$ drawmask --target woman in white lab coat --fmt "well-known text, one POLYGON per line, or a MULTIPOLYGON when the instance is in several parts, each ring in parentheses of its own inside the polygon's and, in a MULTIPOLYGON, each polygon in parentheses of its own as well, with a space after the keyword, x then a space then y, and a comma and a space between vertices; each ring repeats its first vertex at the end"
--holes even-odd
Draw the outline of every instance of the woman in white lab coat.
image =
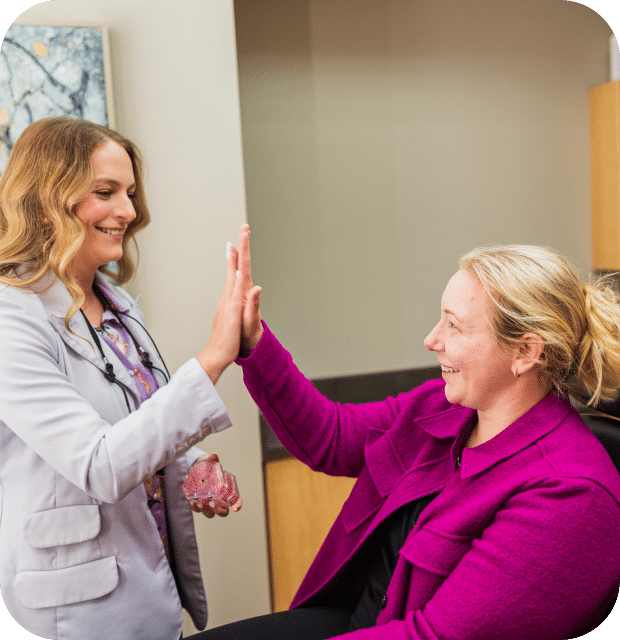
MULTIPOLYGON (((120 286, 132 276, 133 265, 126 249, 136 232, 149 223, 139 155, 133 143, 114 131, 83 121, 61 117, 37 121, 26 129, 14 147, 0 183, 0 584, 5 605, 18 622, 32 633, 57 640, 178 640, 182 629, 182 607, 186 607, 198 628, 206 627, 207 604, 199 566, 191 506, 209 516, 227 514, 227 507, 189 504, 182 492, 183 475, 201 452, 191 447, 208 435, 231 426, 230 420, 213 384, 237 354, 243 290, 236 273, 237 250, 232 246, 222 304, 237 310, 231 315, 217 312, 210 340, 203 350, 170 376, 149 334, 137 303, 120 286)), ((242 228, 240 243, 247 242, 248 228, 242 228)))

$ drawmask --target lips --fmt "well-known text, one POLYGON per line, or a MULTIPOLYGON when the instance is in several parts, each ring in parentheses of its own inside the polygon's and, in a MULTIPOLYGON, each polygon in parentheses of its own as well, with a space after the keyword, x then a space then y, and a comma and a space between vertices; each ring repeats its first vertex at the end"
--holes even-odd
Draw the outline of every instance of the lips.
POLYGON ((442 364, 440 364, 441 369, 443 373, 450 373, 459 372, 459 370, 455 368, 446 366, 442 364))
POLYGON ((125 229, 111 229, 105 228, 97 227, 95 228, 101 232, 114 237, 121 237, 125 234, 125 229))

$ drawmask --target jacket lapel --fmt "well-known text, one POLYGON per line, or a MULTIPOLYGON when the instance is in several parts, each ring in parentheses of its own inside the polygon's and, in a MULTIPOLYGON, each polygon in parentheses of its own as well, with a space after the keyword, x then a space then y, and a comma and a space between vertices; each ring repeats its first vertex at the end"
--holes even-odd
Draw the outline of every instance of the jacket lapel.
POLYGON ((573 410, 568 402, 554 394, 550 393, 522 416, 490 440, 472 449, 463 449, 462 460, 461 477, 464 479, 485 471, 494 465, 522 451, 553 431, 568 415, 573 410))
MULTIPOLYGON (((32 286, 32 290, 38 295, 48 315, 49 321, 67 347, 77 354, 90 362, 102 372, 106 372, 105 365, 98 348, 93 342, 85 320, 81 313, 76 313, 69 322, 69 331, 65 325, 65 316, 72 303, 72 297, 69 291, 60 279, 56 278, 52 271, 48 271, 43 278, 32 286)), ((104 341, 100 341, 107 358, 113 362, 115 376, 131 394, 135 396, 135 390, 132 382, 126 370, 107 346, 104 341)))

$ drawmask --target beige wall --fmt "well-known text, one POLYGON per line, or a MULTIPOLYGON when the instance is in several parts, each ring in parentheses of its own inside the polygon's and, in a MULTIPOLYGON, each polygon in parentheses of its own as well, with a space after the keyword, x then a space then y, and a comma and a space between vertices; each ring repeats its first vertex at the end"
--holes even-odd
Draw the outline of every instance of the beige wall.
POLYGON ((482 244, 515 242, 551 245, 569 255, 587 276, 590 267, 588 87, 607 81, 610 26, 597 14, 581 4, 557 0, 358 0, 235 0, 248 218, 253 228, 253 258, 255 281, 263 286, 262 313, 308 375, 318 377, 436 364, 436 358, 425 350, 421 342, 438 319, 440 296, 462 253, 482 244))
MULTIPOLYGON (((171 371, 200 351, 209 336, 213 315, 224 277, 226 241, 236 242, 238 228, 245 220, 245 207, 232 2, 225 0, 185 0, 173 7, 163 0, 58 0, 38 5, 21 16, 18 23, 108 25, 110 32, 113 88, 117 129, 136 141, 144 152, 148 167, 147 191, 153 222, 141 239, 141 267, 131 289, 142 293, 142 303, 150 328, 171 371)), ((197 515, 203 568, 210 606, 210 626, 270 611, 265 533, 263 488, 257 411, 243 385, 238 367, 233 366, 217 384, 230 413, 235 427, 207 439, 202 445, 207 451, 219 453, 226 467, 236 474, 245 502, 242 511, 225 519, 208 520, 197 515)))

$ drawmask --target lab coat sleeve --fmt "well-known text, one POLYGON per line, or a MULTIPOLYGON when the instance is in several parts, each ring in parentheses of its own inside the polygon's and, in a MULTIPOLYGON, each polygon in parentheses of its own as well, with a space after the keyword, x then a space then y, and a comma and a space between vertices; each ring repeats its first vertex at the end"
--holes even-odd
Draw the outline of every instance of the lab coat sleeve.
MULTIPOLYGON (((20 437, 36 454, 70 481, 95 499, 105 502, 117 502, 154 472, 186 452, 201 439, 231 425, 226 409, 209 378, 195 358, 182 365, 167 384, 157 391, 136 410, 122 418, 127 408, 115 411, 121 418, 113 424, 103 419, 82 395, 66 373, 61 370, 59 339, 51 324, 36 314, 24 303, 9 296, 3 296, 0 312, 0 416, 7 427, 20 437)), ((100 385, 101 393, 110 393, 111 386, 93 366, 92 385, 100 385)))

